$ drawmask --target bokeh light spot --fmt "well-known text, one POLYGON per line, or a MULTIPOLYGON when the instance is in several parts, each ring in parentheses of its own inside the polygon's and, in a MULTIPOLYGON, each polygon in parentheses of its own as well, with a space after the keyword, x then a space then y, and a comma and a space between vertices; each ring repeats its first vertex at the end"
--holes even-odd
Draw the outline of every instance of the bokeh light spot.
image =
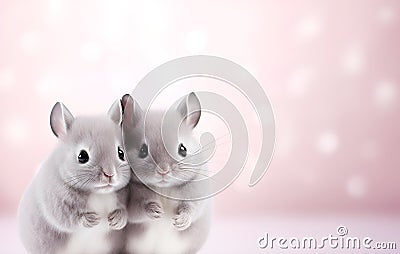
POLYGON ((314 16, 309 16, 300 21, 300 22, 297 27, 296 31, 298 38, 304 41, 312 39, 316 37, 320 34, 322 26, 320 19, 314 16))
POLYGON ((361 198, 364 196, 365 196, 367 190, 366 181, 364 178, 364 177, 357 175, 353 176, 352 176, 348 179, 346 187, 347 188, 347 192, 351 198, 361 198))
POLYGON ((374 98, 375 102, 378 107, 383 109, 387 109, 394 104, 398 93, 396 85, 394 83, 387 81, 380 81, 375 88, 374 93, 374 98))
POLYGON ((337 136, 334 132, 330 131, 328 131, 319 135, 317 142, 317 147, 320 153, 321 152, 323 154, 329 155, 334 153, 337 149, 339 144, 339 141, 337 136))
POLYGON ((344 54, 342 64, 343 68, 347 74, 357 74, 361 73, 364 68, 365 62, 365 58, 364 51, 362 47, 358 45, 353 45, 349 47, 348 47, 344 54))
POLYGON ((393 8, 388 6, 382 6, 384 7, 380 7, 377 12, 377 16, 378 20, 385 24, 388 24, 395 20, 396 16, 396 14, 393 8))
POLYGON ((22 145, 26 143, 29 135, 29 130, 27 122, 21 119, 8 119, 3 126, 3 134, 4 138, 9 144, 14 145, 22 145))
POLYGON ((315 76, 314 71, 311 69, 304 68, 296 71, 291 74, 288 81, 287 86, 288 93, 294 96, 303 96, 306 92, 307 91, 310 84, 313 80, 315 76))

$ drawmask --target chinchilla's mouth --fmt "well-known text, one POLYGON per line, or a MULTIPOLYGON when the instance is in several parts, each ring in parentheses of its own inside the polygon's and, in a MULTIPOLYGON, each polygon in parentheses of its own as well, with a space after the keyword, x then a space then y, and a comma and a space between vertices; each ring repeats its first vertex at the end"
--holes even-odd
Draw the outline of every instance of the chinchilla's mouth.
POLYGON ((164 178, 160 180, 155 183, 155 186, 160 187, 165 187, 170 185, 172 183, 167 179, 164 178))
POLYGON ((99 189, 109 189, 114 187, 114 185, 110 183, 106 183, 108 184, 104 184, 98 185, 94 188, 99 189))

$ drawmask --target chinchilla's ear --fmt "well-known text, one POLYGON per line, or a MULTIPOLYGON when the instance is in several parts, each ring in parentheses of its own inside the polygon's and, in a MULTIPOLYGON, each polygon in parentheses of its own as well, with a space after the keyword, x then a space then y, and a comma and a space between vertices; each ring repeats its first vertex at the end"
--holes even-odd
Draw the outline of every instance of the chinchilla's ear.
POLYGON ((124 107, 123 120, 124 126, 128 128, 129 129, 136 127, 137 123, 142 119, 143 113, 143 112, 137 101, 134 100, 132 96, 131 96, 127 94, 125 95, 124 95, 121 101, 122 101, 123 109, 124 107))
POLYGON ((54 105, 54 106, 51 112, 50 118, 50 122, 51 128, 54 134, 59 138, 65 137, 72 124, 74 120, 74 116, 71 113, 62 103, 58 102, 54 105))
POLYGON ((112 121, 118 125, 120 125, 122 122, 122 115, 123 111, 122 104, 121 100, 117 99, 112 105, 108 111, 108 114, 112 121))
POLYGON ((191 128, 193 128, 198 124, 201 114, 201 107, 200 102, 198 98, 194 92, 191 92, 191 93, 184 97, 179 104, 177 108, 178 112, 180 113, 183 118, 184 122, 191 128))
POLYGON ((131 96, 130 94, 126 94, 121 98, 122 110, 123 114, 126 106, 126 104, 128 100, 131 96))

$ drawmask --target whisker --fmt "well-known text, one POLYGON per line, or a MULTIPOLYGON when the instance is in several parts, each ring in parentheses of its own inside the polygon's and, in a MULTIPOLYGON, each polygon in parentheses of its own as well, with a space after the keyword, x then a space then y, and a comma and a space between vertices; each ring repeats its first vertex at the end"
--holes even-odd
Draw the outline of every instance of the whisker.
POLYGON ((93 176, 89 178, 80 185, 80 188, 84 188, 85 187, 89 184, 93 182, 95 177, 97 176, 95 175, 93 175, 93 176))
POLYGON ((229 132, 225 134, 206 144, 199 149, 196 151, 198 151, 214 143, 217 143, 217 141, 229 135, 231 133, 229 132))
MULTIPOLYGON (((206 144, 197 150, 192 154, 190 155, 194 156, 192 155, 197 155, 198 153, 202 153, 204 150, 207 151, 211 149, 211 148, 205 150, 204 148, 209 146, 210 145, 214 143, 217 143, 217 141, 229 135, 230 134, 229 132, 225 134, 206 144)), ((176 162, 178 163, 185 160, 189 158, 190 157, 185 157, 187 158, 184 158, 176 162)))
POLYGON ((224 184, 212 178, 213 177, 205 174, 202 174, 198 172, 189 170, 179 170, 177 171, 175 172, 177 173, 181 173, 183 176, 190 177, 189 175, 185 175, 184 173, 193 173, 206 177, 206 178, 211 180, 218 184, 224 184))
POLYGON ((198 172, 195 170, 188 169, 184 168, 186 169, 180 169, 176 171, 187 172, 189 172, 198 174, 206 177, 210 177, 210 175, 205 174, 198 172))
POLYGON ((82 174, 78 175, 68 178, 63 182, 68 183, 70 183, 74 181, 78 181, 79 180, 87 177, 91 175, 89 174, 82 174))
MULTIPOLYGON (((179 164, 179 163, 183 163, 188 160, 207 151, 211 151, 210 150, 215 148, 219 145, 217 143, 215 147, 210 147, 206 148, 206 146, 205 146, 200 149, 196 151, 198 152, 193 153, 186 157, 176 162, 179 164)), ((213 155, 215 153, 214 151, 213 155)))
POLYGON ((181 169, 188 169, 201 171, 206 172, 211 172, 207 169, 205 169, 194 167, 179 167, 178 170, 181 169))
MULTIPOLYGON (((211 148, 204 149, 201 151, 195 154, 191 154, 191 155, 177 162, 178 165, 182 164, 187 163, 186 161, 194 157, 195 159, 196 157, 194 156, 196 156, 207 151, 211 150, 213 147, 209 147, 211 148)), ((231 141, 228 141, 223 143, 217 144, 215 145, 218 146, 224 145, 229 143, 231 141)), ((206 158, 208 159, 206 161, 210 160, 210 158, 206 158)), ((195 165, 201 165, 199 164, 192 164, 195 165)), ((215 154, 214 152, 213 156, 215 154)), ((213 157, 212 155, 211 159, 213 157)))

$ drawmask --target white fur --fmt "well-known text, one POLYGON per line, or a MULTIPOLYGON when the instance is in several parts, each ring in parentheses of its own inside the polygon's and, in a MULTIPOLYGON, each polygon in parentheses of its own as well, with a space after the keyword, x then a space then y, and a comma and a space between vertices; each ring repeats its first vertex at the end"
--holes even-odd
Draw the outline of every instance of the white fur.
POLYGON ((128 250, 133 253, 146 253, 169 254, 173 254, 182 253, 190 247, 191 241, 183 240, 179 235, 180 232, 176 230, 172 224, 172 218, 161 218, 161 219, 150 221, 146 223, 149 227, 147 231, 142 235, 137 237, 137 241, 133 242, 128 242, 128 250))
POLYGON ((145 222, 148 229, 141 235, 137 237, 137 241, 132 242, 128 241, 127 243, 128 249, 131 253, 147 253, 168 254, 172 254, 183 253, 190 247, 191 243, 190 239, 183 239, 181 235, 183 233, 176 230, 172 223, 172 218, 175 214, 173 210, 177 205, 177 201, 161 198, 164 210, 163 218, 153 220, 149 220, 145 222))
POLYGON ((107 215, 111 212, 118 208, 117 205, 117 197, 115 193, 108 194, 92 194, 89 196, 88 205, 89 210, 94 211, 101 217, 100 223, 92 228, 87 228, 80 226, 72 235, 68 243, 66 248, 58 254, 75 254, 79 253, 90 254, 98 254, 105 253, 109 252, 112 245, 110 239, 107 238, 107 234, 111 231, 108 224, 107 215))

